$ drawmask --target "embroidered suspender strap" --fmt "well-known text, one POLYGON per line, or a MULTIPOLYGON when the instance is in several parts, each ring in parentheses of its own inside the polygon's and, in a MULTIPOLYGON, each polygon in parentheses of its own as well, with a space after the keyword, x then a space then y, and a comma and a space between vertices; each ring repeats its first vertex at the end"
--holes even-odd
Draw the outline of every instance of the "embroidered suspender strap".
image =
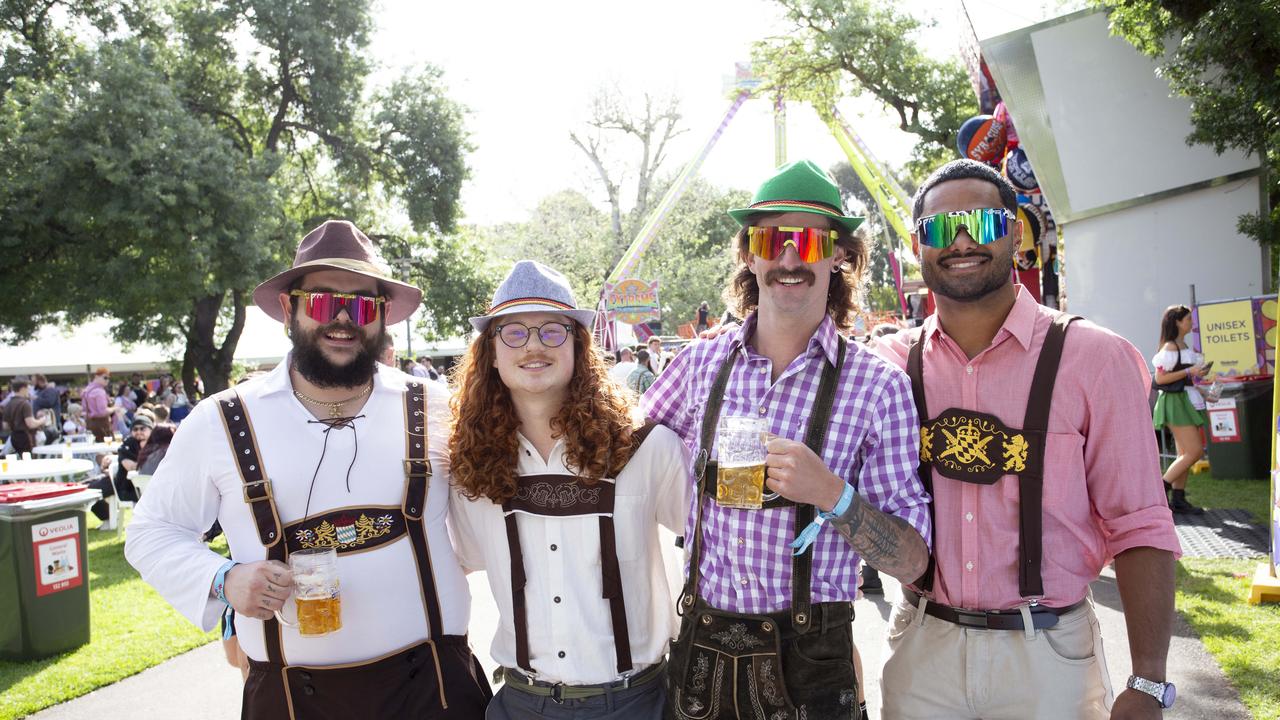
POLYGON ((694 466, 695 477, 694 500, 695 506, 694 521, 690 531, 692 538, 689 569, 677 608, 678 614, 682 615, 693 608, 697 594, 701 548, 701 525, 702 509, 705 502, 714 502, 704 497, 706 482, 706 471, 709 460, 709 449, 714 441, 714 435, 724 395, 740 344, 735 341, 731 346, 716 375, 703 413, 699 450, 694 466))
MULTIPOLYGON (((232 388, 216 394, 207 400, 217 403, 235 460, 235 464, 243 484, 242 492, 244 500, 249 506, 262 544, 267 550, 267 559, 285 562, 287 558, 286 544, 282 542, 283 530, 273 497, 271 483, 266 476, 247 409, 238 393, 232 388)), ((264 622, 264 640, 269 662, 284 665, 279 621, 273 616, 264 622)))
POLYGON ((432 470, 428 455, 428 427, 426 390, 423 382, 407 382, 404 397, 406 448, 404 467, 406 478, 406 491, 404 505, 407 529, 418 570, 431 639, 437 641, 444 636, 444 630, 424 522, 432 470))
POLYGON ((1079 316, 1059 315, 1050 325, 1035 368, 1022 432, 1032 445, 1025 469, 1018 474, 1020 513, 1019 591, 1024 598, 1038 598, 1044 595, 1041 567, 1042 551, 1042 497, 1048 424, 1054 387, 1068 325, 1079 316))
MULTIPOLYGON (((835 397, 835 384, 843 367, 846 350, 846 340, 837 334, 838 347, 836 365, 826 362, 820 380, 805 437, 805 444, 821 459, 824 442, 835 397)), ((803 634, 810 629, 812 620, 811 603, 812 560, 814 554, 812 550, 792 557, 792 620, 796 631, 803 634)), ((795 506, 794 536, 798 536, 814 520, 816 507, 808 503, 795 506)))
MULTIPOLYGON (((923 327, 913 330, 914 338, 909 348, 907 366, 907 370, 918 415, 918 419, 921 424, 926 423, 929 417, 924 389, 922 363, 923 327)), ((930 465, 924 461, 922 454, 918 467, 918 474, 923 485, 931 499, 929 507, 931 533, 936 526, 934 511, 932 474, 930 465)), ((936 565, 934 555, 930 553, 925 571, 920 578, 913 585, 925 592, 932 592, 936 565)))

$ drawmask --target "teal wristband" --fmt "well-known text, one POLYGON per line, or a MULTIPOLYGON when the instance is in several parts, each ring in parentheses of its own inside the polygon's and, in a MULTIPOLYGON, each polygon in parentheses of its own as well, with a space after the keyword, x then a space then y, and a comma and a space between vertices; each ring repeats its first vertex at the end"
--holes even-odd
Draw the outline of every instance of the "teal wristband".
POLYGON ((225 595, 225 579, 229 570, 239 563, 229 560, 221 566, 216 573, 212 587, 214 596, 221 601, 230 605, 225 595))
POLYGON ((819 511, 814 519, 789 546, 795 550, 794 555, 803 554, 815 541, 822 527, 826 522, 835 518, 847 511, 853 500, 855 493, 853 485, 845 483, 841 496, 834 508, 829 512, 819 511))

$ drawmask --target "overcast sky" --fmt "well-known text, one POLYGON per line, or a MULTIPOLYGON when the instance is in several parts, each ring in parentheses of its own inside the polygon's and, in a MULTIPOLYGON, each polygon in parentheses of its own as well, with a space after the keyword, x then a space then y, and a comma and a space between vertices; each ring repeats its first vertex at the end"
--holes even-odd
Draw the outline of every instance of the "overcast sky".
MULTIPOLYGON (((524 219, 540 198, 565 188, 578 189, 603 204, 604 193, 585 156, 570 143, 569 132, 584 125, 593 93, 603 85, 615 84, 630 95, 674 93, 680 100, 687 132, 674 142, 664 171, 674 173, 700 150, 731 105, 723 87, 736 62, 749 60, 752 41, 787 31, 777 4, 760 0, 646 0, 642 2, 583 0, 444 2, 437 0, 379 0, 373 49, 388 77, 426 61, 443 68, 450 95, 469 109, 467 126, 477 149, 470 155, 471 178, 463 189, 464 222, 481 224, 524 219)), ((755 99, 742 108, 701 169, 702 175, 718 186, 751 190, 774 169, 772 110, 767 102, 755 99)), ((894 166, 905 162, 914 143, 874 101, 849 99, 840 108, 877 155, 894 166)), ((966 0, 980 39, 1016 29, 1059 14, 1060 0, 966 0)), ((825 167, 844 159, 842 152, 809 107, 795 105, 788 110, 788 159, 810 158, 825 167)), ((909 0, 902 4, 920 14, 933 13, 937 23, 925 36, 926 46, 937 56, 958 56, 960 0, 909 0)), ((635 192, 624 187, 626 201, 635 192)))

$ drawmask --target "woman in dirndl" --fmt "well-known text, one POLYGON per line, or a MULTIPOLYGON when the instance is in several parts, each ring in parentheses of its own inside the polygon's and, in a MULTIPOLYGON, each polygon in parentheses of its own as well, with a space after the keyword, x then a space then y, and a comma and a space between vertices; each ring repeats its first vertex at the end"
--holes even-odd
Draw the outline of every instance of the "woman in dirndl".
POLYGON ((1185 338, 1192 326, 1191 310, 1182 304, 1166 308, 1162 316, 1160 348, 1151 360, 1155 370, 1153 381, 1159 391, 1153 414, 1153 426, 1157 429, 1168 427, 1175 441, 1177 457, 1163 475, 1166 492, 1170 492, 1169 508, 1175 513, 1202 514, 1203 510, 1187 501, 1185 491, 1190 469, 1204 454, 1201 427, 1205 426, 1204 399, 1192 383, 1195 378, 1203 377, 1206 371, 1202 355, 1186 345, 1185 338))

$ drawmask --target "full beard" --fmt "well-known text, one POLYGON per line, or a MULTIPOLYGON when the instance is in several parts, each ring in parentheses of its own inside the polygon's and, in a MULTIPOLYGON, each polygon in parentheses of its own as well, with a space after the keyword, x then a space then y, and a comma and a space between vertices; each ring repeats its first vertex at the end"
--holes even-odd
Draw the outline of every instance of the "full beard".
POLYGON ((309 333, 300 329, 296 317, 290 318, 290 330, 293 343, 293 366, 309 383, 322 388, 351 388, 367 384, 372 378, 376 368, 376 357, 385 329, 365 338, 359 327, 344 323, 334 323, 320 327, 309 333), (343 365, 334 364, 324 354, 318 341, 326 332, 338 329, 345 330, 362 339, 356 356, 349 362, 343 365))

